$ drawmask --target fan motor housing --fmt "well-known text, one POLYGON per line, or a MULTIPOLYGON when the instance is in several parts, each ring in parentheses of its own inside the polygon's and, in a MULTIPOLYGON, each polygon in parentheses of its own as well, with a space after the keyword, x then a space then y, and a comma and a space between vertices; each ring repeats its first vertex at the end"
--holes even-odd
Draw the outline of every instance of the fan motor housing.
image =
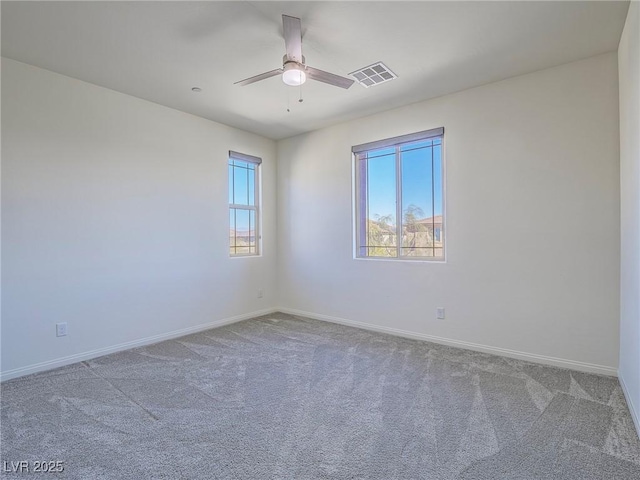
POLYGON ((294 60, 289 59, 288 55, 285 54, 283 57, 283 68, 289 63, 293 63, 297 65, 298 65, 304 69, 307 68, 305 64, 306 60, 304 56, 302 56, 302 62, 297 62, 294 60))

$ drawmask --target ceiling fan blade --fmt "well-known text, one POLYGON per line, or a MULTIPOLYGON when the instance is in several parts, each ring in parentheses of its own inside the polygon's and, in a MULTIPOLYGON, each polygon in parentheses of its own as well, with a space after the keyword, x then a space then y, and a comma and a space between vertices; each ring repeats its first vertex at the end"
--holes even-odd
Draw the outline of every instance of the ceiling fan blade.
POLYGON ((347 89, 354 83, 354 80, 327 72, 307 66, 306 68, 306 72, 309 78, 332 85, 342 88, 347 89))
POLYGON ((285 43, 286 55, 289 60, 302 63, 302 49, 301 45, 302 41, 301 22, 299 18, 283 15, 282 14, 283 24, 283 32, 285 43))
POLYGON ((269 78, 283 73, 283 69, 279 68, 274 70, 257 75, 240 81, 233 83, 238 85, 243 86, 247 85, 269 78))

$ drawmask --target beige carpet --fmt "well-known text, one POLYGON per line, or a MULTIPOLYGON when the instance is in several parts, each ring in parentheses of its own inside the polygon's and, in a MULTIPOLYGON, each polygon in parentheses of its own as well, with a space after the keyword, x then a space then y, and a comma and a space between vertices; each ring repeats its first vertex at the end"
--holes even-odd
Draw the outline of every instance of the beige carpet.
MULTIPOLYGON (((500 357, 399 338, 282 314, 276 314, 6 382, 2 386, 0 467, 5 471, 20 461, 63 461, 63 474, 29 474, 29 478, 118 479, 378 479, 633 480, 640 480, 640 446, 617 379, 540 366, 500 357)), ((4 471, 7 478, 20 476, 4 471)))

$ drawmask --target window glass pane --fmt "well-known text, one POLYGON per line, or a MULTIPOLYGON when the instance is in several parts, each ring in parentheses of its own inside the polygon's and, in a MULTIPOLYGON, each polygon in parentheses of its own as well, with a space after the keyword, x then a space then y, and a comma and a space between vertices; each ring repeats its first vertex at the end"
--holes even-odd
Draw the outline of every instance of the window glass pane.
POLYGON ((444 255, 444 244, 445 240, 444 235, 444 226, 443 217, 444 211, 443 206, 444 202, 443 179, 442 156, 442 149, 441 144, 434 147, 434 193, 435 203, 434 207, 435 217, 437 221, 435 225, 439 230, 438 235, 435 236, 434 243, 434 256, 441 257, 444 255))
POLYGON ((248 242, 252 253, 255 253, 255 249, 257 242, 256 218, 255 216, 256 212, 253 210, 249 210, 249 224, 248 237, 249 235, 248 242))
POLYGON ((405 143, 400 146, 400 152, 407 152, 412 150, 424 148, 429 147, 433 145, 433 139, 423 140, 405 143))
POLYGON ((230 253, 235 255, 236 251, 236 234, 235 213, 235 209, 230 209, 230 245, 230 253))
POLYGON ((360 257, 396 257, 443 258, 445 235, 443 222, 444 204, 443 181, 442 137, 433 137, 427 139, 415 140, 394 146, 359 152, 356 156, 356 168, 357 182, 356 199, 358 244, 356 254, 360 257))
POLYGON ((397 256, 396 226, 395 222, 396 212, 396 171, 395 148, 389 148, 371 152, 367 164, 366 178, 367 192, 366 232, 364 236, 367 256, 390 257, 397 256))
POLYGON ((402 188, 402 256, 425 256, 430 246, 433 254, 433 242, 434 226, 432 158, 433 148, 429 140, 429 147, 424 146, 428 142, 414 143, 401 154, 402 188))
POLYGON ((441 146, 434 146, 433 150, 434 158, 433 162, 434 166, 434 195, 435 201, 434 210, 436 215, 443 215, 443 203, 444 199, 443 190, 443 181, 442 158, 441 154, 442 148, 441 146))
POLYGON ((258 178, 258 164, 238 159, 234 157, 228 157, 228 181, 230 210, 229 223, 229 235, 230 255, 255 255, 259 253, 258 249, 259 199, 256 195, 258 178))
POLYGON ((250 229, 249 220, 249 211, 241 209, 236 209, 235 221, 236 229, 236 243, 237 253, 248 253, 248 248, 244 248, 249 246, 249 227, 250 229))
POLYGON ((234 168, 231 160, 228 166, 228 181, 229 203, 231 204, 235 202, 233 202, 234 192, 234 168))
POLYGON ((255 169, 253 168, 248 170, 248 204, 251 205, 255 205, 255 169))
POLYGON ((234 195, 232 203, 240 205, 248 205, 248 191, 247 184, 248 178, 246 162, 235 161, 234 174, 233 172, 234 180, 234 195))

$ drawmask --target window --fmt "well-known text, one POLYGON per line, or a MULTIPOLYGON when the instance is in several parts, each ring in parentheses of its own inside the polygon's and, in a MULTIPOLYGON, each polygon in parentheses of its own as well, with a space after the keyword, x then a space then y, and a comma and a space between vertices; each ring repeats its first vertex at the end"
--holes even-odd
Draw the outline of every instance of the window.
POLYGON ((230 256, 237 256, 258 255, 260 242, 259 178, 259 169, 261 162, 261 158, 230 151, 228 163, 229 187, 230 243, 230 256))
POLYGON ((444 172, 442 155, 444 128, 431 130, 352 147, 355 159, 356 217, 356 256, 362 258, 428 259, 435 260, 444 260, 445 240, 444 211, 444 172))

